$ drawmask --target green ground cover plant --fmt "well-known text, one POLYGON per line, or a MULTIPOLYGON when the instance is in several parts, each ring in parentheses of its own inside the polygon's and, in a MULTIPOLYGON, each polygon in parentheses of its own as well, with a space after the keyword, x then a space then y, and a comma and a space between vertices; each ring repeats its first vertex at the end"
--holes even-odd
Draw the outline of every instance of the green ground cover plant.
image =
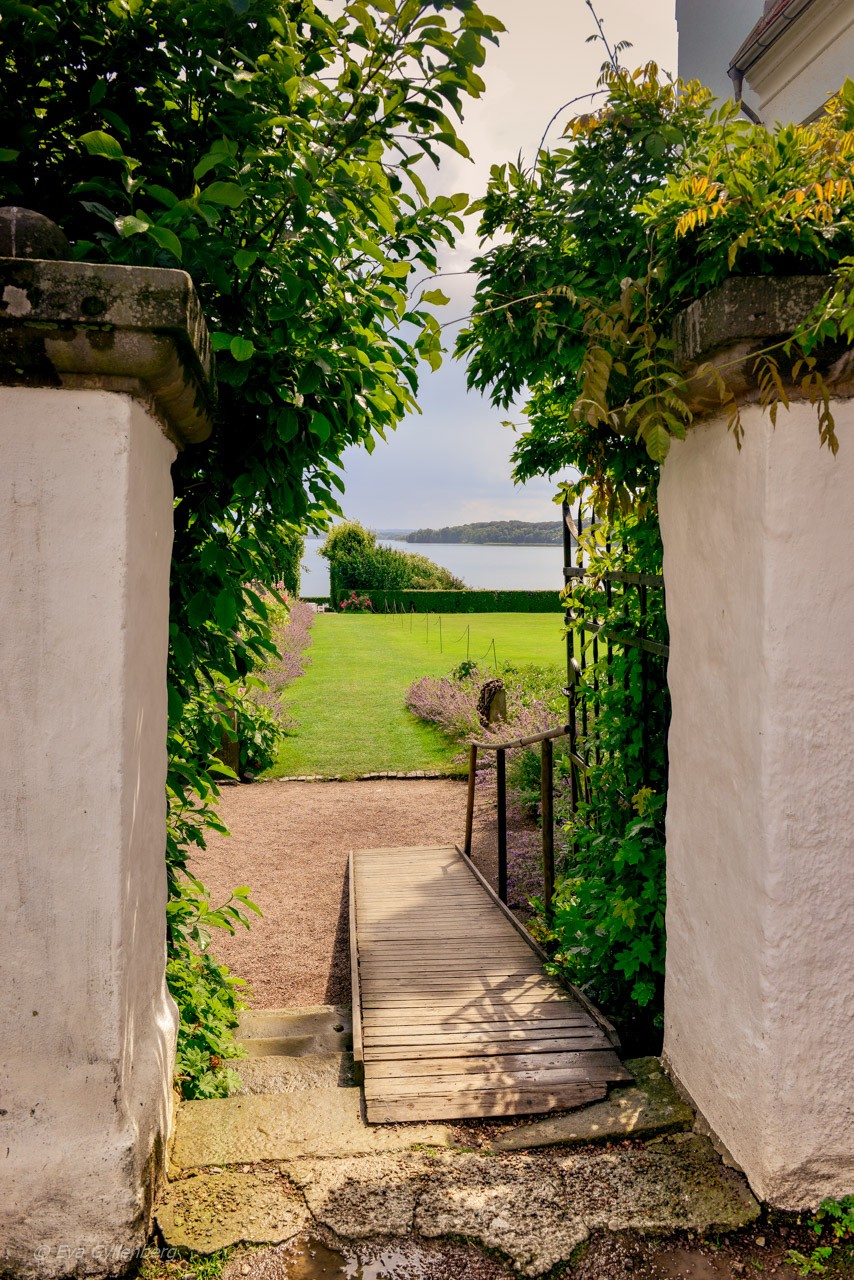
MULTIPOLYGON (((441 360, 436 307, 446 300, 441 291, 410 284, 435 270, 437 250, 461 231, 466 194, 429 194, 419 171, 446 150, 468 154, 456 130, 465 100, 484 89, 478 70, 502 26, 469 0, 356 0, 325 8, 306 0, 45 0, 37 6, 10 2, 0 13, 0 41, 4 70, 0 102, 0 200, 47 214, 63 227, 77 259, 186 269, 196 285, 216 356, 218 402, 211 440, 181 453, 172 468, 176 502, 171 594, 169 678, 169 827, 165 843, 171 901, 168 928, 170 963, 184 963, 189 986, 173 982, 186 1029, 195 1036, 210 1006, 201 989, 208 982, 218 1010, 212 1032, 220 1042, 233 989, 227 976, 197 964, 204 923, 215 923, 204 887, 186 873, 188 860, 218 821, 215 751, 230 722, 222 690, 231 691, 274 652, 263 589, 282 580, 282 548, 297 531, 325 528, 338 509, 342 455, 351 444, 370 449, 414 407, 421 359, 434 368, 441 360)), ((217 1054, 200 1048, 199 1072, 216 1071, 217 1054)))
POLYGON ((832 1268, 835 1273, 837 1266, 847 1268, 854 1260, 854 1195, 837 1200, 832 1199, 824 1200, 816 1212, 809 1220, 810 1228, 820 1240, 809 1253, 793 1249, 789 1251, 787 1258, 801 1276, 824 1275, 832 1268))
POLYGON ((455 617, 420 616, 399 618, 364 614, 318 615, 313 626, 309 668, 284 694, 285 709, 297 723, 296 733, 284 740, 269 776, 317 774, 354 776, 371 772, 434 770, 459 773, 459 747, 437 729, 417 719, 405 706, 406 691, 415 679, 426 674, 442 676, 461 661, 476 659, 483 669, 494 669, 494 661, 560 666, 564 655, 561 620, 553 615, 489 614, 469 623, 455 617))

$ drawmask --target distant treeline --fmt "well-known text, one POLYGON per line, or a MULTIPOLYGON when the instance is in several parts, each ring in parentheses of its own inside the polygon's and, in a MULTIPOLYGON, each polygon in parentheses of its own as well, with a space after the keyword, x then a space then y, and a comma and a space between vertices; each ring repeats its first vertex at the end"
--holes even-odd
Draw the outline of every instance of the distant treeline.
POLYGON ((533 522, 515 520, 502 520, 471 523, 434 529, 424 528, 399 536, 398 540, 413 543, 459 543, 505 545, 562 545, 562 529, 560 520, 533 522))

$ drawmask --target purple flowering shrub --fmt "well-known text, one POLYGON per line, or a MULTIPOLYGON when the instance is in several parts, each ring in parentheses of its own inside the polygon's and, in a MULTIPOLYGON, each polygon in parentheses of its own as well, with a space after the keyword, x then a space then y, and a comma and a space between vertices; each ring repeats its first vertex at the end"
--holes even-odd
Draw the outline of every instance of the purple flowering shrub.
POLYGON ((482 730, 477 704, 480 687, 486 677, 475 668, 467 674, 458 679, 452 676, 436 678, 424 677, 414 682, 406 692, 406 706, 420 719, 435 724, 453 739, 462 743, 478 736, 482 730))
MULTIPOLYGON (((412 684, 406 693, 406 705, 416 716, 437 726, 464 749, 473 740, 498 743, 510 739, 527 736, 560 726, 564 721, 565 702, 560 693, 562 678, 557 667, 502 667, 507 704, 507 719, 484 727, 478 713, 478 697, 482 684, 496 673, 465 664, 447 677, 423 677, 412 684)), ((542 895, 541 838, 529 819, 539 816, 539 749, 523 748, 507 752, 508 837, 508 899, 512 906, 520 906, 542 895)), ((476 784, 478 791, 495 794, 495 756, 491 751, 480 754, 476 784)), ((557 804, 561 781, 559 767, 555 778, 557 804)), ((561 831, 556 831, 556 853, 560 852, 561 831)))
POLYGON ((417 717, 435 724, 463 746, 473 739, 498 742, 505 739, 530 735, 562 724, 561 716, 543 696, 539 686, 532 695, 530 670, 541 684, 546 673, 552 673, 555 687, 560 688, 560 675, 557 668, 502 668, 500 675, 504 678, 507 703, 507 719, 488 726, 482 725, 478 712, 478 696, 482 685, 496 673, 466 663, 446 677, 424 677, 411 684, 406 695, 406 705, 417 717))
POLYGON ((270 711, 284 731, 293 727, 294 722, 282 704, 281 695, 285 689, 303 674, 310 659, 306 652, 311 642, 311 628, 314 621, 315 613, 311 605, 293 599, 287 609, 276 610, 272 620, 272 637, 279 655, 256 673, 263 686, 253 689, 253 700, 270 711))

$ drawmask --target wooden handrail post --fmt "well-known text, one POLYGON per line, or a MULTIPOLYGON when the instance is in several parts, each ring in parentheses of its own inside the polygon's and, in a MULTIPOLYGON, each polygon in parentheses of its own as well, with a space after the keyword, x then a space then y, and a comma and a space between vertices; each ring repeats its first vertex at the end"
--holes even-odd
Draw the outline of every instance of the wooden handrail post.
POLYGON ((554 860, 553 768, 553 739, 544 739, 541 748, 541 807, 543 866, 543 895, 546 917, 551 922, 555 871, 554 860))
POLYGON ((471 856, 473 833, 473 816, 475 796, 476 769, 478 748, 476 742, 470 745, 469 756, 468 786, 464 851, 467 857, 471 856))
POLYGON ((507 819, 506 796, 506 750, 500 747, 496 752, 497 776, 498 836, 498 896, 502 902, 507 903, 507 819))

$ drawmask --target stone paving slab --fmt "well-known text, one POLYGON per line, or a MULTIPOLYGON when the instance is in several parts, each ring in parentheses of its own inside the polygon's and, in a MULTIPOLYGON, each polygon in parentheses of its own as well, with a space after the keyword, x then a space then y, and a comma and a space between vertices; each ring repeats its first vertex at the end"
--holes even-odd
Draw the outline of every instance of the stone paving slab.
POLYGON ((407 1234, 412 1229, 426 1237, 465 1237, 504 1254, 524 1276, 539 1276, 571 1258, 574 1249, 596 1230, 665 1234, 677 1231, 735 1230, 755 1219, 760 1209, 742 1178, 722 1166, 708 1141, 695 1135, 677 1134, 644 1147, 627 1145, 614 1150, 587 1147, 565 1157, 436 1153, 408 1153, 352 1159, 299 1161, 287 1165, 288 1176, 302 1189, 313 1218, 344 1238, 407 1234))
POLYGON ((357 1088, 324 1087, 286 1094, 270 1094, 183 1102, 177 1113, 171 1163, 181 1169, 294 1159, 301 1156, 330 1157, 402 1150, 418 1145, 451 1147, 455 1142, 454 1132, 445 1125, 414 1125, 378 1128, 366 1126, 361 1117, 361 1091, 357 1088))
POLYGON ((353 1057, 351 1053, 332 1053, 328 1054, 309 1054, 299 1057, 290 1057, 278 1055, 256 1056, 234 1062, 232 1067, 240 1077, 241 1085, 233 1091, 231 1096, 240 1096, 264 1094, 283 1094, 323 1087, 352 1087, 354 1083, 353 1057))
POLYGON ((491 1151, 508 1152, 555 1145, 582 1144, 638 1138, 691 1129, 694 1121, 693 1111, 680 1097, 667 1077, 657 1057, 630 1060, 625 1064, 635 1077, 635 1085, 612 1090, 607 1100, 589 1105, 578 1111, 519 1126, 497 1137, 491 1144, 491 1151))
POLYGON ((157 1223, 169 1247, 187 1248, 202 1253, 211 1253, 240 1241, 248 1243, 278 1243, 292 1238, 307 1227, 311 1219, 303 1198, 282 1175, 275 1171, 258 1171, 250 1175, 227 1172, 190 1177, 171 1184, 156 1211, 157 1223))
POLYGON ((312 1006, 296 1008, 249 1010, 240 1015, 237 1037, 251 1056, 277 1054, 295 1056, 346 1051, 352 1048, 352 1018, 350 1009, 337 1006, 312 1006))
POLYGON ((428 1238, 465 1238, 504 1255, 524 1276, 537 1277, 570 1260, 575 1249, 595 1231, 664 1235, 684 1231, 733 1231, 756 1219, 760 1209, 740 1175, 724 1168, 707 1140, 695 1134, 677 1134, 646 1145, 624 1144, 617 1148, 580 1148, 569 1155, 498 1155, 419 1151, 376 1153, 355 1157, 290 1160, 273 1169, 203 1173, 172 1183, 156 1215, 167 1244, 208 1252, 237 1242, 277 1243, 316 1223, 344 1238, 399 1237, 415 1233, 428 1238))

